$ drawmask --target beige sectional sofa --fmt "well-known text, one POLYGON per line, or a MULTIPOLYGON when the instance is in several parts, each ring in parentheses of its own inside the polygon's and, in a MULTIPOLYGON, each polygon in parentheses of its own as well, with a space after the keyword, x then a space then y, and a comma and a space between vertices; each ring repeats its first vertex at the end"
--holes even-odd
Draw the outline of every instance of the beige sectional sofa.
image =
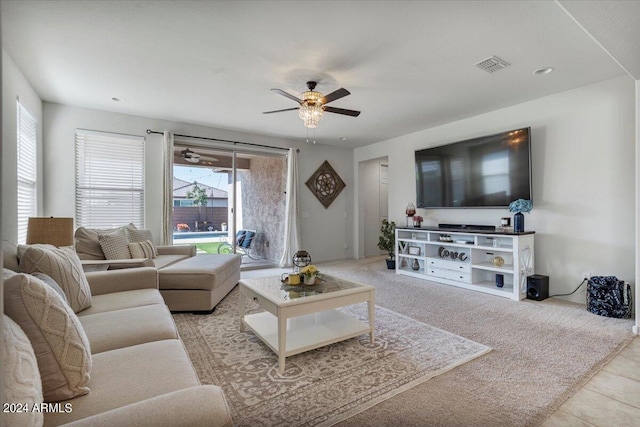
MULTIPOLYGON (((90 391, 86 394, 74 397, 60 403, 71 404, 72 411, 62 410, 43 413, 44 425, 105 426, 127 425, 146 426, 232 426, 231 414, 222 390, 218 386, 201 385, 179 336, 171 315, 158 289, 158 269, 142 268, 85 273, 91 293, 90 307, 77 312, 77 317, 90 345, 90 378, 86 385, 90 391)), ((5 379, 5 397, 11 394, 7 381, 15 377, 21 385, 40 381, 36 371, 33 378, 25 378, 25 356, 11 358, 20 346, 13 344, 10 349, 3 345, 3 375, 5 379), (12 359, 21 359, 16 363, 10 363, 12 359)), ((20 270, 14 250, 3 242, 4 268, 16 271, 20 270)), ((11 421, 20 425, 31 414, 11 414, 11 421)), ((5 270, 5 275, 12 274, 5 284, 17 277, 26 280, 34 280, 28 275, 11 273, 5 270)), ((7 333, 7 325, 14 323, 5 316, 3 338, 5 345, 7 336, 19 334, 7 333)), ((7 286, 5 286, 5 313, 11 312, 7 307, 7 286)), ((38 358, 38 368, 42 372, 41 360, 38 358)))
MULTIPOLYGON (((76 251, 86 270, 105 268, 112 270, 117 269, 147 266, 157 268, 159 277, 159 288, 167 306, 172 311, 209 312, 233 289, 240 279, 241 256, 237 254, 205 254, 196 256, 196 246, 157 246, 157 254, 151 258, 117 259, 107 259, 100 246, 99 237, 101 230, 95 230, 79 227, 76 231, 76 251)), ((120 228, 130 233, 132 225, 120 228)), ((134 230, 132 234, 145 232, 146 230, 134 230)))

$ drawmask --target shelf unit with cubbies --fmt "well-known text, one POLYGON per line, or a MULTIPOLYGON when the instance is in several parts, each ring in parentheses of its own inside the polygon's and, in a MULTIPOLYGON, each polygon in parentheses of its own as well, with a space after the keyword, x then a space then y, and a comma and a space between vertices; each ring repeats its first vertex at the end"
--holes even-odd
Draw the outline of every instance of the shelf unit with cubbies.
POLYGON ((526 299, 526 284, 527 276, 534 274, 534 232, 519 233, 496 231, 455 230, 423 227, 424 228, 396 228, 396 273, 517 300, 526 299))

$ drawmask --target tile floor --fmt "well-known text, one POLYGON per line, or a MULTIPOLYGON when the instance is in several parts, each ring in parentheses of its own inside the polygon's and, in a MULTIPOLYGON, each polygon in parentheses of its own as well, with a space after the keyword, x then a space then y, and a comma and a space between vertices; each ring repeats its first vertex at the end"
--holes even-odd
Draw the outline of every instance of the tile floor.
POLYGON ((586 385, 570 398, 553 414, 541 425, 544 427, 571 426, 569 427, 590 426, 614 427, 640 426, 640 337, 637 337, 626 347, 607 365, 590 380, 586 385))

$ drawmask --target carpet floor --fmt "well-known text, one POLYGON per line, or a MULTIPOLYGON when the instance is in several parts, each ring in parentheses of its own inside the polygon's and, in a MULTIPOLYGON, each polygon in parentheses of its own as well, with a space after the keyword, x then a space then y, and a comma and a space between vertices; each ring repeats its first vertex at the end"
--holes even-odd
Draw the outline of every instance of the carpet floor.
MULTIPOLYGON (((274 353, 251 332, 239 332, 238 293, 237 287, 222 301, 213 314, 206 316, 187 314, 174 314, 180 335, 202 383, 219 385, 225 392, 236 426, 330 426, 410 388, 489 352, 491 348, 376 306, 376 339, 373 345, 365 335, 287 358, 285 372, 282 376, 277 372, 278 362, 274 353)), ((365 322, 368 314, 366 303, 340 309, 351 316, 365 322)), ((255 305, 252 311, 262 311, 255 305)))
MULTIPOLYGON (((376 286, 376 305, 493 348, 490 353, 420 384, 338 424, 342 427, 375 426, 532 426, 540 424, 621 350, 633 337, 633 320, 606 318, 589 313, 583 305, 552 298, 539 302, 530 300, 516 301, 399 275, 386 269, 384 257, 319 265, 321 272, 376 286)), ((272 269, 243 273, 243 278, 258 275, 276 275, 285 270, 272 269)))

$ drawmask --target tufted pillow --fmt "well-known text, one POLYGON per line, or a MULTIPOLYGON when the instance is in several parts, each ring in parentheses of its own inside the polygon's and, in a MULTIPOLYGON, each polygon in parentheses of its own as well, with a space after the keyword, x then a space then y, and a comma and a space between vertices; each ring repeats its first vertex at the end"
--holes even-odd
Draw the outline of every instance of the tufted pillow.
POLYGON ((131 259, 131 254, 128 246, 129 242, 126 233, 124 229, 120 229, 111 233, 99 233, 99 242, 106 259, 108 260, 127 259, 131 259))
POLYGON ((76 315, 52 288, 33 276, 18 273, 4 282, 4 312, 20 326, 33 346, 41 378, 44 402, 53 402, 70 399, 76 396, 87 394, 92 362, 89 341, 76 315))
POLYGON ((20 268, 22 272, 31 274, 36 272, 43 273, 49 276, 61 287, 65 294, 72 310, 76 313, 91 306, 91 291, 80 261, 73 248, 57 248, 51 245, 29 245, 19 247, 19 250, 24 253, 21 257, 20 268))
POLYGON ((129 248, 132 258, 147 258, 152 259, 157 257, 157 253, 154 244, 149 240, 141 242, 128 243, 129 248))
POLYGON ((122 229, 133 230, 137 228, 131 222, 129 225, 114 229, 93 229, 82 227, 78 227, 75 232, 75 247, 80 259, 97 260, 102 260, 106 259, 99 242, 99 234, 111 233, 122 229))
POLYGON ((43 273, 37 272, 31 274, 36 277, 56 291, 58 294, 66 304, 69 304, 68 299, 66 295, 60 286, 49 276, 43 273))
MULTIPOLYGON (((36 357, 30 341, 22 329, 8 316, 3 316, 1 357, 4 392, 4 402, 26 404, 30 410, 35 404, 43 403, 42 385, 36 357)), ((12 411, 4 411, 3 420, 7 426, 41 426, 43 422, 43 415, 41 411, 30 411, 19 413, 12 411)))

